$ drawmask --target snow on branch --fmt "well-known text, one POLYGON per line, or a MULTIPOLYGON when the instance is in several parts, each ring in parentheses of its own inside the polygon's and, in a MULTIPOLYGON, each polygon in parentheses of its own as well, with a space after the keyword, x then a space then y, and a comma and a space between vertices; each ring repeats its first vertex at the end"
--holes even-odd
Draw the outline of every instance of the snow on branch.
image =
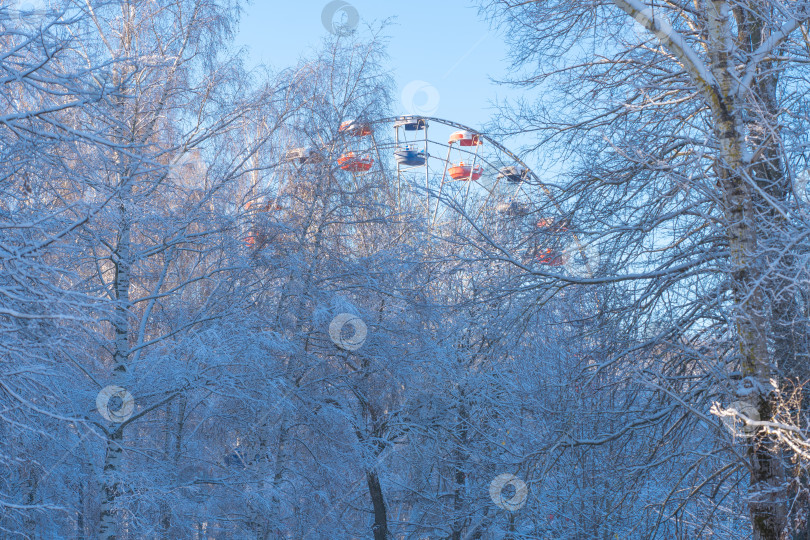
POLYGON ((791 34, 810 18, 810 2, 806 1, 798 4, 796 16, 783 24, 780 28, 772 33, 757 49, 750 57, 739 83, 737 90, 738 95, 743 94, 748 88, 756 73, 759 64, 766 58, 791 34))
POLYGON ((716 86, 716 79, 700 57, 688 44, 682 35, 674 29, 666 19, 661 17, 655 17, 651 8, 639 0, 613 0, 616 5, 648 30, 656 35, 663 45, 665 45, 686 70, 698 86, 709 95, 713 93, 716 86))

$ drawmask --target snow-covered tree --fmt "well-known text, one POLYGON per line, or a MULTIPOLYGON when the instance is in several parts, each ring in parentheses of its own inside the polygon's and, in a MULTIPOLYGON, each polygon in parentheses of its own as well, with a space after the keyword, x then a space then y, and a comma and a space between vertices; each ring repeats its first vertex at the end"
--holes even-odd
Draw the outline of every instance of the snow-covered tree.
MULTIPOLYGON (((653 437, 656 425, 680 426, 687 421, 692 438, 719 423, 708 413, 713 400, 755 410, 763 421, 773 416, 777 391, 790 378, 806 380, 807 333, 806 194, 793 180, 802 178, 805 156, 806 25, 810 12, 805 2, 707 0, 696 2, 644 2, 640 0, 503 2, 482 2, 483 10, 498 19, 513 45, 514 84, 526 89, 527 98, 505 109, 499 124, 503 135, 531 133, 550 163, 556 156, 560 178, 547 180, 577 234, 599 247, 598 270, 590 277, 563 275, 553 282, 590 284, 599 291, 604 323, 628 345, 600 359, 592 371, 599 374, 617 363, 625 363, 624 375, 646 384, 666 400, 659 406, 642 408, 625 420, 635 430, 648 430, 651 458, 671 431, 653 437), (649 355, 639 368, 638 351, 649 355)), ((751 473, 747 512, 755 538, 781 538, 790 531, 806 530, 802 476, 791 480, 786 460, 772 439, 762 429, 744 443, 747 455, 737 446, 706 447, 706 452, 723 456, 706 472, 701 467, 713 460, 683 458, 672 448, 670 457, 692 468, 672 490, 687 489, 695 504, 705 497, 711 506, 726 471, 746 466, 751 473)), ((670 495, 660 500, 662 516, 676 515, 689 501, 675 503, 670 495)), ((694 526, 697 532, 713 518, 702 515, 694 526)), ((627 428, 602 433, 609 440, 627 428)))

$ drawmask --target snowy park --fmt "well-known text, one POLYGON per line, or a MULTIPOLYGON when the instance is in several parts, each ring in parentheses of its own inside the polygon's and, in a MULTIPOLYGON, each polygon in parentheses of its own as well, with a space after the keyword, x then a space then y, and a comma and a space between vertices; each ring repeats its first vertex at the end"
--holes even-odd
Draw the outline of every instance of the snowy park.
POLYGON ((810 326, 810 0, 302 0, 0 0, 0 457, 0 539, 387 540, 810 540, 810 326))

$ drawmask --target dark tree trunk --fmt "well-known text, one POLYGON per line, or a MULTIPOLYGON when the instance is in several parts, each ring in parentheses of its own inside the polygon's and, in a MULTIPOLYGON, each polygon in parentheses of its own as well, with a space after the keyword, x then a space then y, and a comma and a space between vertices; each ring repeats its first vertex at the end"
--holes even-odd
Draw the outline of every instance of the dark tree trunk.
POLYGON ((389 535, 387 516, 387 511, 384 497, 378 475, 375 471, 367 471, 367 480, 374 511, 374 524, 373 526, 374 540, 389 540, 389 535))

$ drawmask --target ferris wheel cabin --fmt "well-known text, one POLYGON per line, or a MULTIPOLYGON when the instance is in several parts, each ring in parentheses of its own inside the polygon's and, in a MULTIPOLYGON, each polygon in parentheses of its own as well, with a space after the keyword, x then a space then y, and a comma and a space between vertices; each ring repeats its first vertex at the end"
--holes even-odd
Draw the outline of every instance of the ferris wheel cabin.
POLYGON ((406 145, 399 148, 394 152, 395 159, 398 164, 409 166, 420 166, 425 165, 427 155, 424 150, 419 150, 413 145, 406 145))
POLYGON ((252 224, 248 233, 244 240, 245 244, 250 247, 259 247, 265 244, 268 238, 266 231, 260 223, 261 219, 256 219, 263 214, 267 214, 274 211, 279 211, 283 209, 282 205, 275 199, 262 197, 256 200, 247 202, 244 207, 248 215, 253 215, 250 219, 252 224))
POLYGON ((351 172, 365 172, 371 169, 373 165, 373 159, 368 155, 358 155, 353 152, 349 152, 341 155, 338 159, 338 165, 343 170, 351 172))
POLYGON ((300 164, 311 163, 316 163, 322 161, 322 156, 317 151, 310 147, 301 147, 297 148, 294 148, 286 152, 284 161, 291 163, 295 163, 296 162, 300 164))
POLYGON ((496 205, 496 210, 499 214, 511 217, 518 217, 526 215, 529 210, 528 205, 519 201, 515 201, 510 199, 505 200, 496 205))
POLYGON ((339 128, 339 132, 352 136, 359 137, 363 137, 371 135, 372 131, 371 125, 369 123, 356 120, 349 120, 342 123, 339 128))
POLYGON ((551 217, 549 218, 542 218, 537 221, 536 224, 537 229, 541 232, 550 233, 561 233, 569 231, 567 225, 564 219, 560 219, 551 217))
POLYGON ((528 173, 527 168, 516 166, 509 166, 502 168, 497 176, 498 179, 504 179, 508 182, 513 183, 520 183, 524 181, 528 173))
POLYGON ((480 179, 483 174, 483 167, 480 165, 475 166, 467 165, 463 162, 460 162, 456 165, 449 168, 448 173, 453 180, 467 181, 480 179))
POLYGON ((550 248, 544 249, 539 249, 536 256, 536 260, 541 264, 555 267, 564 266, 564 261, 562 255, 558 252, 550 248))
POLYGON ((448 144, 458 143, 459 146, 464 147, 479 146, 483 144, 483 140, 479 134, 463 130, 459 130, 451 134, 448 141, 448 144))
POLYGON ((420 117, 414 116, 402 116, 397 119, 394 123, 394 127, 397 128, 402 127, 406 131, 418 131, 426 129, 427 125, 426 119, 420 117))

